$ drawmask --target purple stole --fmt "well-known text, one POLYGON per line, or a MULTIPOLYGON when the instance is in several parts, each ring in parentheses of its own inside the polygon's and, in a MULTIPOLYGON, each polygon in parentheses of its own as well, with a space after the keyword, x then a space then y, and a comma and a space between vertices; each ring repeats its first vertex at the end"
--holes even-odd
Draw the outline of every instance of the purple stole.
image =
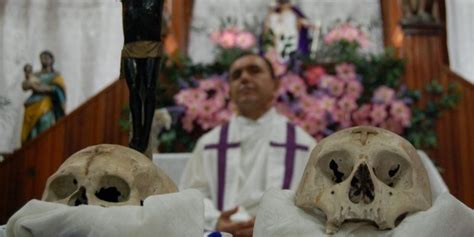
POLYGON ((218 153, 217 157, 218 161, 217 170, 218 178, 217 183, 218 181, 217 190, 217 208, 222 211, 223 207, 224 195, 225 188, 226 166, 226 161, 227 149, 240 147, 240 143, 227 143, 229 123, 227 123, 221 126, 219 142, 216 144, 209 144, 204 147, 204 149, 217 149, 217 153, 218 153))
POLYGON ((289 189, 292 181, 294 168, 294 162, 295 154, 298 149, 301 150, 308 151, 308 147, 306 145, 296 144, 296 128, 292 123, 288 122, 287 125, 287 138, 286 143, 281 144, 274 142, 270 142, 270 146, 277 147, 281 147, 285 149, 285 169, 284 178, 283 182, 282 189, 289 189))
MULTIPOLYGON (((209 144, 204 146, 204 150, 216 149, 217 153, 217 179, 217 208, 222 211, 224 206, 224 199, 226 175, 226 171, 227 149, 240 148, 240 142, 228 143, 228 137, 229 123, 222 125, 219 136, 219 140, 217 144, 209 144)), ((285 149, 284 176, 282 186, 283 189, 289 189, 292 181, 294 169, 295 156, 296 150, 302 150, 307 151, 308 149, 307 145, 296 144, 296 129, 294 125, 288 122, 287 125, 287 134, 285 143, 279 143, 271 141, 269 145, 272 147, 285 149)))

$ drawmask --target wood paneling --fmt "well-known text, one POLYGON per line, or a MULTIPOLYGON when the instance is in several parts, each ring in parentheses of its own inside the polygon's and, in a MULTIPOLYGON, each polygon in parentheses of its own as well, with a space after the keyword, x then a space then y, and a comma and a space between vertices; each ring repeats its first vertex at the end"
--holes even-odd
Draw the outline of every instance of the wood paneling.
MULTIPOLYGON (((472 123, 474 119, 474 85, 452 72, 446 64, 450 61, 447 58, 446 31, 445 26, 442 22, 445 22, 445 13, 441 11, 441 22, 436 24, 416 25, 403 25, 402 30, 402 41, 396 46, 390 39, 395 38, 393 29, 399 26, 401 16, 400 0, 389 1, 381 0, 382 13, 384 22, 384 33, 386 46, 395 46, 400 57, 406 60, 406 71, 403 81, 410 89, 423 89, 427 83, 435 79, 445 86, 452 82, 459 83, 459 89, 463 96, 455 109, 442 114, 437 123, 436 132, 438 139, 438 144, 436 148, 429 151, 430 156, 442 170, 442 175, 449 188, 451 193, 473 209, 474 206, 474 180, 471 175, 474 168, 474 127, 472 123)), ((445 1, 438 1, 441 10, 445 9, 445 1)), ((424 103, 423 99, 420 103, 424 103)))
POLYGON ((172 0, 173 3, 172 8, 172 30, 176 37, 178 42, 179 48, 182 52, 187 52, 188 42, 189 36, 189 32, 191 21, 193 5, 194 1, 192 0, 172 0))
POLYGON ((472 175, 474 168, 474 158, 472 154, 474 154, 474 127, 471 122, 474 121, 474 85, 470 83, 444 66, 441 69, 440 81, 445 85, 451 82, 455 82, 459 84, 459 89, 462 94, 460 102, 453 111, 449 111, 441 120, 438 124, 437 132, 439 139, 439 143, 436 149, 433 150, 433 156, 445 170, 443 176, 453 194, 466 204, 472 208, 474 207, 474 180, 472 175))
POLYGON ((25 203, 33 198, 40 199, 42 195, 47 178, 57 170, 64 160, 72 154, 90 145, 105 143, 127 145, 128 133, 122 131, 118 123, 122 110, 128 99, 128 90, 124 80, 117 81, 64 118, 60 120, 52 127, 11 155, 7 156, 4 162, 0 163, 0 224, 6 223, 8 218, 25 203))

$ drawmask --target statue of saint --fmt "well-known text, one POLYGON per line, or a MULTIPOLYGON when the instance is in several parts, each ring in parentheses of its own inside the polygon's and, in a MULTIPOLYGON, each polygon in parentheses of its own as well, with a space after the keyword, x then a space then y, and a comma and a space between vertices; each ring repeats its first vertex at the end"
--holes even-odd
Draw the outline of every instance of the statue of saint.
POLYGON ((298 52, 305 55, 309 55, 310 51, 310 42, 309 31, 311 27, 304 14, 295 6, 291 4, 290 0, 277 0, 277 5, 270 10, 265 20, 264 29, 264 34, 271 39, 271 43, 279 55, 282 60, 288 60, 291 54, 295 52, 298 52))
POLYGON ((162 34, 163 0, 122 0, 124 40, 125 40, 122 52, 122 62, 121 71, 126 80, 129 90, 129 102, 132 120, 133 134, 129 144, 130 147, 140 152, 144 152, 147 147, 152 123, 155 110, 156 92, 156 82, 158 79, 161 59, 162 43, 162 34))
POLYGON ((66 97, 64 79, 53 67, 54 61, 54 57, 52 53, 48 51, 43 51, 40 55, 40 59, 42 67, 40 71, 33 73, 33 69, 31 65, 28 64, 24 66, 25 79, 22 85, 24 91, 31 90, 32 94, 25 103, 25 112, 22 130, 21 139, 22 143, 23 143, 35 137, 43 131, 50 127, 60 118, 64 116, 65 112, 65 107, 66 97))

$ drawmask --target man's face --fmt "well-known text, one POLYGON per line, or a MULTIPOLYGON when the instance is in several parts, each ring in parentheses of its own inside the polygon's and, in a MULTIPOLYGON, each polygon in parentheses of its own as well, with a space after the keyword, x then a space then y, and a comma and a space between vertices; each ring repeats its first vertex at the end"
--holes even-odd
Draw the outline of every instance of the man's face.
POLYGON ((230 67, 230 95, 231 99, 236 105, 240 111, 252 109, 253 110, 267 110, 271 104, 278 86, 277 80, 272 79, 270 69, 263 59, 256 55, 247 55, 249 56, 244 56, 236 60, 230 67))

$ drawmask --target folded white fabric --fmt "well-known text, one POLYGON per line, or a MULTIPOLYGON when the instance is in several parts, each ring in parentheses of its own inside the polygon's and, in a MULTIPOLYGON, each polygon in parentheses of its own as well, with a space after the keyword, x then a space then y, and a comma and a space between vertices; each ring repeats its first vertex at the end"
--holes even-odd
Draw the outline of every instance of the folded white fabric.
MULTIPOLYGON (((345 223, 337 233, 332 236, 337 237, 341 236, 362 237, 376 236, 405 237, 410 236, 425 237, 468 236, 474 236, 474 211, 459 201, 447 192, 441 194, 435 199, 432 207, 426 211, 420 212, 407 216, 397 227, 392 230, 381 231, 375 227, 365 223, 345 223)), ((254 230, 254 237, 286 237, 291 236, 306 237, 327 236, 325 233, 325 216, 322 212, 315 215, 311 215, 294 205, 294 191, 286 190, 270 189, 264 195, 261 201, 254 230)))
POLYGON ((64 236, 91 237, 114 236, 130 236, 134 237, 151 236, 175 237, 202 236, 204 223, 203 206, 203 198, 197 190, 185 190, 178 193, 151 196, 144 200, 143 206, 104 207, 89 205, 84 205, 76 207, 72 207, 59 204, 33 200, 29 202, 11 217, 7 224, 6 237, 25 237, 30 236, 41 237, 64 236))

